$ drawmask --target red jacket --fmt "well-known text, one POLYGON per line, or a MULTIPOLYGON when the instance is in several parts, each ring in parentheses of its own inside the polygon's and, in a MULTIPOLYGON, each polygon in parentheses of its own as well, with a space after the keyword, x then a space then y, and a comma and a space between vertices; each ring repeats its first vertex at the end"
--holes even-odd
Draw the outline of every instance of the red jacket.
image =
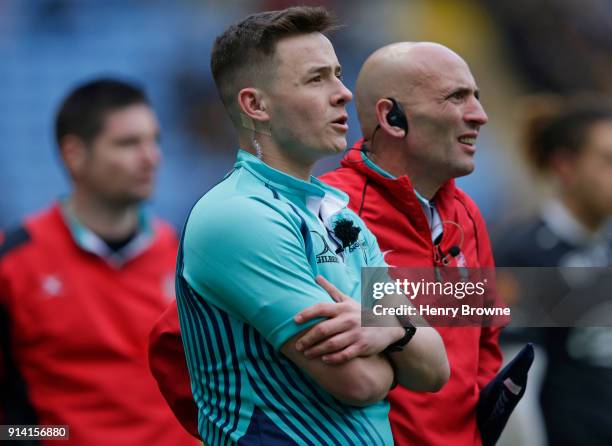
MULTIPOLYGON (((433 445, 474 446, 482 444, 477 427, 475 409, 480 390, 498 371, 502 358, 498 344, 499 328, 456 328, 443 327, 438 330, 444 342, 451 367, 451 379, 438 393, 416 393, 398 387, 390 394, 391 406, 390 419, 395 441, 399 445, 433 445)), ((320 177, 323 181, 346 192, 350 197, 349 207, 359 214, 375 235, 388 263, 394 266, 434 266, 439 253, 433 245, 428 221, 407 177, 387 179, 368 167, 361 159, 361 152, 352 149, 342 163, 342 167, 320 177)), ((150 364, 162 391, 168 402, 190 432, 197 433, 197 410, 189 389, 189 379, 184 357, 179 357, 172 345, 180 343, 180 332, 176 305, 172 305, 164 314, 152 332, 149 356, 150 364)), ((494 267, 489 238, 484 221, 474 202, 463 192, 455 187, 454 181, 449 181, 439 191, 434 200, 442 221, 451 221, 458 224, 445 224, 440 248, 445 252, 454 245, 461 245, 461 253, 452 261, 466 267, 494 267), (464 240, 460 244, 462 231, 464 240)))
MULTIPOLYGON (((502 359, 498 344, 499 328, 461 327, 439 327, 438 331, 445 345, 451 369, 451 378, 442 390, 436 393, 415 393, 399 387, 390 393, 391 409, 390 418, 395 441, 397 445, 481 445, 480 435, 476 423, 475 409, 480 389, 498 372, 502 359)), ((346 192, 350 198, 349 207, 358 213, 376 237, 387 263, 393 266, 424 267, 439 265, 439 251, 433 245, 429 223, 408 177, 393 179, 386 178, 366 165, 359 150, 351 150, 341 163, 341 167, 322 176, 323 181, 346 192)), ((444 231, 439 249, 445 254, 452 246, 460 245, 461 253, 451 261, 451 266, 494 267, 494 262, 487 230, 483 219, 475 203, 450 180, 433 197, 442 222, 444 231)))
POLYGON ((148 335, 155 321, 174 298, 173 282, 177 245, 175 233, 168 225, 155 221, 149 244, 120 266, 112 266, 100 257, 82 249, 77 245, 58 207, 54 207, 26 221, 24 227, 7 235, 0 249, 0 368, 0 424, 12 424, 20 420, 43 425, 58 424, 69 425, 71 439, 60 443, 68 445, 137 445, 160 446, 196 443, 176 420, 160 394, 147 366, 148 335))
POLYGON ((191 391, 189 374, 181 337, 177 304, 175 300, 166 310, 155 325, 150 334, 149 353, 149 365, 153 375, 156 379, 161 392, 177 418, 186 430, 196 438, 200 438, 197 422, 198 418, 198 410, 191 391))

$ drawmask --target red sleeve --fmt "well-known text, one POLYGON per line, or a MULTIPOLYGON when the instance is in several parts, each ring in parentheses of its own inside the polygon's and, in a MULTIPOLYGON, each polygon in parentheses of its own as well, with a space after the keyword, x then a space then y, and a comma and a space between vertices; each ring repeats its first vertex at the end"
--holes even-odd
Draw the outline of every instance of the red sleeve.
MULTIPOLYGON (((479 356, 478 377, 477 379, 480 390, 496 375, 501 366, 503 358, 501 350, 499 346, 499 336, 501 331, 501 327, 483 327, 481 331, 479 356)), ((494 268, 495 266, 491 245, 485 222, 479 211, 474 204, 474 216, 478 241, 478 256, 480 266, 486 268, 494 268)))
POLYGON ((162 394, 176 417, 185 429, 196 438, 200 439, 197 426, 198 410, 192 395, 190 384, 190 379, 183 348, 176 302, 174 301, 162 315, 151 331, 149 339, 149 366, 162 394))
POLYGON ((20 271, 19 267, 23 264, 24 258, 12 257, 13 253, 23 247, 30 241, 31 237, 28 227, 24 225, 19 227, 12 231, 0 234, 0 425, 10 415, 13 420, 23 420, 23 424, 30 424, 36 415, 35 410, 27 394, 27 386, 15 385, 23 380, 27 384, 20 373, 14 353, 14 339, 19 333, 12 327, 13 321, 13 313, 16 305, 15 298, 11 285, 17 279, 15 271, 20 271))
POLYGON ((483 327, 481 332, 480 343, 479 365, 478 376, 478 383, 479 389, 482 389, 496 374, 499 370, 502 363, 502 354, 499 345, 499 335, 502 328, 496 327, 483 327))

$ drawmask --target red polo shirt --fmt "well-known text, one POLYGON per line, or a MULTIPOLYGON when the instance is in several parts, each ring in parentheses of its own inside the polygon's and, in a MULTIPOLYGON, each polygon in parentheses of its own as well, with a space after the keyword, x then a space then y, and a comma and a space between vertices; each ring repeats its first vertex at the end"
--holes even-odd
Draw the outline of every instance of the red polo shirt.
POLYGON ((176 420, 161 395, 147 365, 147 341, 151 327, 173 298, 173 282, 177 243, 174 231, 166 224, 155 221, 146 234, 142 234, 123 249, 124 255, 99 256, 95 251, 103 246, 87 231, 68 224, 58 205, 28 220, 19 230, 7 234, 0 248, 0 312, 4 313, 5 323, 0 328, 0 354, 4 384, 0 393, 0 406, 4 405, 3 423, 14 423, 23 420, 41 425, 62 424, 70 427, 70 440, 61 444, 95 446, 196 444, 176 420))

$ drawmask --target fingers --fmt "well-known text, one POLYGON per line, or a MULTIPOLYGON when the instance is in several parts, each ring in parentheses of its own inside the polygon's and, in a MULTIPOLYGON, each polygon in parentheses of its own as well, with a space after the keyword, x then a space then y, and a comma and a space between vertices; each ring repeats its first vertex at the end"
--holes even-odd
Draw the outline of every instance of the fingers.
POLYGON ((331 318, 337 315, 341 310, 336 303, 319 303, 305 309, 300 312, 294 316, 295 323, 303 323, 314 318, 324 317, 325 318, 331 318))
POLYGON ((346 300, 350 298, 342 293, 332 284, 328 281, 322 276, 318 275, 315 280, 321 287, 325 289, 332 298, 337 302, 341 302, 346 300))
MULTIPOLYGON (((340 309, 334 304, 324 303, 316 304, 302 311, 295 316, 294 319, 296 323, 302 323, 314 318, 321 317, 325 317, 329 318, 337 315, 340 309)), ((338 303, 346 301, 352 302, 353 300, 339 291, 336 287, 320 275, 318 275, 315 280, 321 287, 325 289, 333 300, 338 303)))
POLYGON ((307 358, 311 359, 338 352, 344 349, 357 341, 359 337, 359 332, 355 331, 344 331, 322 340, 321 342, 308 346, 307 344, 301 344, 304 350, 304 354, 307 358))
POLYGON ((351 329, 353 325, 349 320, 339 321, 331 320, 324 323, 320 323, 312 328, 296 342, 296 350, 303 351, 306 358, 315 358, 323 355, 327 353, 334 353, 347 347, 356 339, 358 332, 351 329))
MULTIPOLYGON (((328 341, 335 335, 339 333, 348 332, 357 326, 353 319, 346 317, 341 317, 327 320, 319 323, 306 332, 296 343, 296 349, 299 351, 304 351, 324 341, 328 341)), ((336 347, 336 351, 342 347, 336 347)))
POLYGON ((341 351, 331 354, 324 355, 322 358, 323 361, 328 364, 341 364, 360 356, 363 356, 362 352, 362 348, 360 344, 355 343, 341 351))

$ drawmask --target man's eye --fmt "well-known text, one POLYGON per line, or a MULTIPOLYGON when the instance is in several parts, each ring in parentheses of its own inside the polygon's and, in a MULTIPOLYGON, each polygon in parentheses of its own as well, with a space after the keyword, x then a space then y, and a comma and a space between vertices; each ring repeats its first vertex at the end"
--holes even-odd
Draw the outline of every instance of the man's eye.
POLYGON ((340 81, 344 80, 343 75, 341 72, 337 72, 339 73, 336 73, 336 77, 340 80, 342 80, 340 81))
POLYGON ((319 74, 318 76, 316 76, 312 78, 311 78, 310 82, 321 82, 322 78, 319 74))
POLYGON ((138 138, 128 138, 124 139, 116 140, 115 144, 116 146, 124 148, 129 148, 137 146, 140 142, 138 138))

